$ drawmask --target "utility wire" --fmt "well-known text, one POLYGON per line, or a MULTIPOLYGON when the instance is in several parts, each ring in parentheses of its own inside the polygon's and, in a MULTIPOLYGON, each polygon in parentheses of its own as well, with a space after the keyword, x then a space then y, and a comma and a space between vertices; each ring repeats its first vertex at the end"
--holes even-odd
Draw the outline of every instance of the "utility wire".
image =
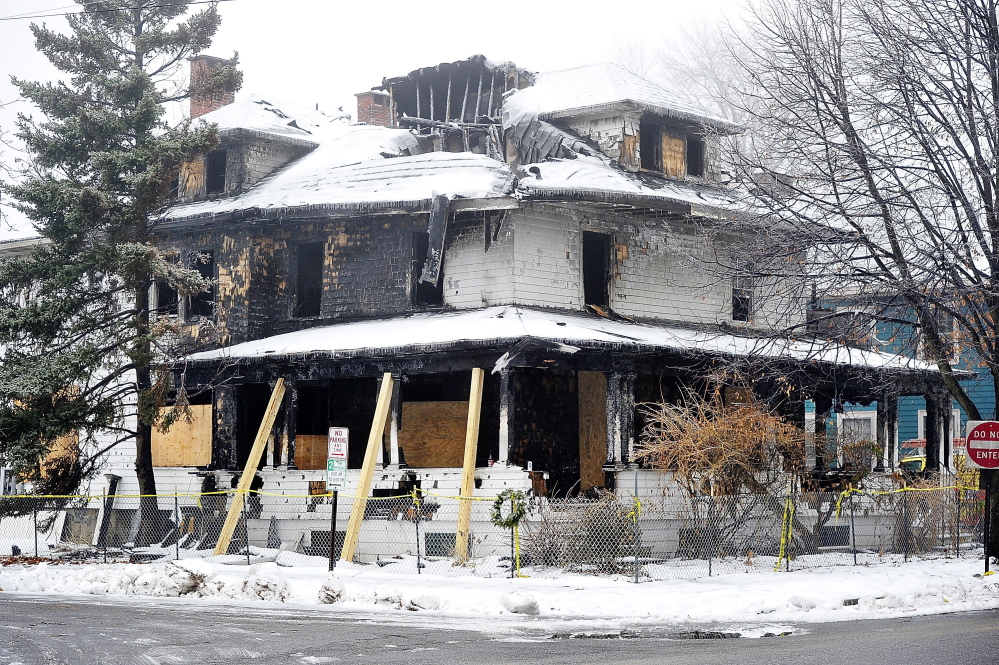
MULTIPOLYGON (((95 10, 84 9, 80 11, 70 12, 62 12, 43 14, 23 14, 0 17, 0 21, 5 21, 31 19, 64 16, 78 15, 88 13, 93 14, 132 11, 139 9, 145 9, 165 7, 172 7, 181 3, 163 3, 129 7, 121 7, 109 9, 93 9, 95 10)), ((224 2, 231 2, 236 0, 191 0, 188 5, 216 4, 224 2)), ((54 11, 66 7, 43 11, 54 11)), ((96 0, 95 2, 83 3, 85 4, 96 4, 96 0)))

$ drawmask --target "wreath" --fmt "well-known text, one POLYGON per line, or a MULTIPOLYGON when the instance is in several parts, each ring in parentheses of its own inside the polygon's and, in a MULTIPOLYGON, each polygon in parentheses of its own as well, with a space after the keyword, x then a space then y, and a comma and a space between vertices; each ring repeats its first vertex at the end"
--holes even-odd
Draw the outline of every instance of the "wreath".
POLYGON ((491 522, 501 528, 514 529, 527 514, 527 503, 525 494, 521 491, 506 489, 498 495, 494 501, 491 513, 491 522), (504 517, 504 507, 507 502, 510 504, 506 515, 504 517))

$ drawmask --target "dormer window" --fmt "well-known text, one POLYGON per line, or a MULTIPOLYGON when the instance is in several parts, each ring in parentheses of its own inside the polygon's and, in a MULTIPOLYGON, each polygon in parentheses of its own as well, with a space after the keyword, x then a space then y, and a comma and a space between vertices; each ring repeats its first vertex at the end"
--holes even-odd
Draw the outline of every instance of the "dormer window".
POLYGON ((226 174, 227 150, 216 150, 209 153, 206 158, 205 173, 205 181, 206 193, 210 195, 222 193, 225 189, 226 183, 226 174))
POLYGON ((665 126, 651 122, 640 122, 639 138, 641 169, 661 172, 673 178, 683 178, 687 176, 703 177, 705 170, 705 146, 702 138, 692 136, 681 139, 665 126))

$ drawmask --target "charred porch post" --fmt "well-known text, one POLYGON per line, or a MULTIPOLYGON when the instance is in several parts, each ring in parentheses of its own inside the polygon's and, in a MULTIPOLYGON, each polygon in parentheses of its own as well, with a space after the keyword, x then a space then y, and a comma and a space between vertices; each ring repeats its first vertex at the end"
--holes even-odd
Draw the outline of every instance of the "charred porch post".
POLYGON ((512 374, 513 370, 508 366, 500 370, 500 397, 498 451, 496 464, 509 465, 509 452, 511 447, 513 432, 516 431, 514 422, 515 410, 514 378, 512 374))
POLYGON ((924 395, 926 407, 926 418, 924 430, 925 440, 926 472, 939 472, 950 467, 950 449, 951 413, 949 396, 945 393, 934 391, 924 395))
POLYGON ((279 465, 286 468, 295 464, 294 459, 297 429, 298 395, 298 387, 296 381, 287 381, 284 408, 284 434, 281 447, 279 465))
POLYGON ((828 452, 827 429, 827 421, 831 414, 833 409, 832 399, 827 395, 816 395, 814 399, 815 405, 815 415, 813 445, 814 471, 825 471, 827 467, 827 461, 826 456, 828 452))
POLYGON ((878 396, 876 413, 877 423, 876 443, 881 451, 876 463, 875 470, 881 472, 894 467, 897 447, 897 427, 898 401, 899 397, 896 391, 888 390, 883 392, 878 396))
POLYGON ((236 401, 238 387, 234 385, 221 385, 214 388, 213 395, 214 406, 213 410, 214 420, 214 430, 212 440, 212 466, 217 469, 235 468, 237 460, 236 443, 237 412, 236 401))
POLYGON ((388 437, 389 448, 388 453, 388 463, 384 468, 400 469, 399 437, 399 429, 401 417, 401 386, 402 376, 398 375, 393 375, 393 387, 390 407, 388 437))
POLYGON ((612 491, 615 487, 615 477, 617 472, 627 468, 629 459, 633 459, 634 435, 633 431, 634 413, 634 392, 635 374, 617 371, 606 373, 607 379, 607 459, 603 468, 605 477, 605 488, 612 491))

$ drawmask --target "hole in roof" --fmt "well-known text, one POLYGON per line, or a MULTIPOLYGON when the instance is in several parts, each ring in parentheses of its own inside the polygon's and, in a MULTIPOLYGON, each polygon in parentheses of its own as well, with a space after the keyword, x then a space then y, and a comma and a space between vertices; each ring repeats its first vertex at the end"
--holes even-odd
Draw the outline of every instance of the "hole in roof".
POLYGON ((568 325, 564 322, 556 322, 556 325, 561 326, 565 326, 568 325))

